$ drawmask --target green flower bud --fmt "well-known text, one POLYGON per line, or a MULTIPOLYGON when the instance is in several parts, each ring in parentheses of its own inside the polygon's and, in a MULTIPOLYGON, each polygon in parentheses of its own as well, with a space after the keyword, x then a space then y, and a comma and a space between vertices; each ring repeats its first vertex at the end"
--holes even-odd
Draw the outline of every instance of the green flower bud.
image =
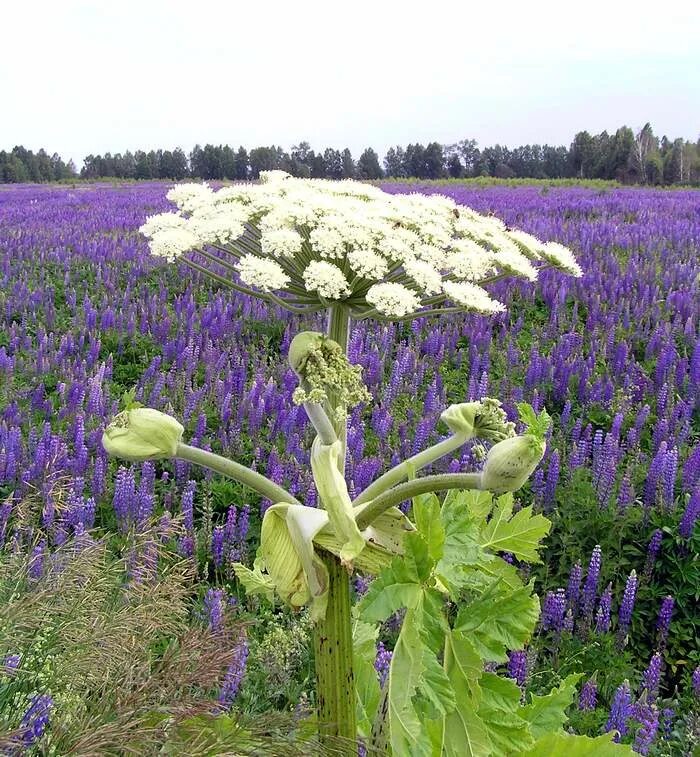
POLYGON ((137 407, 119 413, 106 428, 102 437, 102 445, 109 455, 133 462, 160 459, 166 459, 174 457, 184 431, 183 426, 174 418, 154 409, 137 407))
POLYGON ((497 494, 508 492, 513 492, 521 488, 535 469, 543 457, 546 447, 545 441, 530 434, 508 438, 494 445, 488 452, 481 476, 481 489, 497 494))
POLYGON ((480 401, 450 405, 441 415, 441 418, 454 433, 463 436, 467 439, 475 437, 496 442, 499 442, 514 435, 515 431, 514 423, 508 421, 499 401, 492 398, 484 398, 480 401))

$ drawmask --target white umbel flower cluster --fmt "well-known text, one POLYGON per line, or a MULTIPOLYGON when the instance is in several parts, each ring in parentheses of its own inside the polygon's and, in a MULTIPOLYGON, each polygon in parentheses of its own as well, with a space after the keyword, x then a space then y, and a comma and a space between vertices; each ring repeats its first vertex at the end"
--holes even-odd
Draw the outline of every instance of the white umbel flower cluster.
POLYGON ((198 252, 208 260, 217 255, 226 266, 237 268, 242 284, 291 309, 306 312, 327 307, 329 302, 344 301, 354 317, 401 318, 443 306, 485 313, 498 313, 504 309, 482 286, 497 276, 512 275, 535 281, 540 267, 552 267, 579 277, 582 272, 570 249, 552 241, 545 243, 528 234, 507 228, 498 218, 482 216, 444 196, 414 193, 390 195, 374 186, 358 182, 292 178, 281 170, 261 173, 261 183, 233 185, 214 191, 205 184, 180 184, 167 193, 179 210, 148 218, 141 230, 149 239, 152 252, 172 261, 188 251, 198 252))

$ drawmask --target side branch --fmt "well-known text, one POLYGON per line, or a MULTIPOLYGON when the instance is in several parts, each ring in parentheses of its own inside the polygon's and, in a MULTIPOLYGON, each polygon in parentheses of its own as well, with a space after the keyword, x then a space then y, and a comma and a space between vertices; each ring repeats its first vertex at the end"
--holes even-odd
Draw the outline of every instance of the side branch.
POLYGON ((370 502, 354 507, 355 519, 360 530, 368 527, 381 514, 392 507, 421 494, 456 489, 480 489, 481 473, 458 473, 454 474, 446 474, 432 475, 406 482, 386 491, 370 502))
POLYGON ((264 476, 238 463, 211 452, 192 446, 180 443, 177 448, 175 457, 210 469, 241 483, 275 503, 281 502, 296 505, 302 504, 290 493, 264 476))
POLYGON ((419 470, 461 447, 472 437, 465 434, 454 434, 440 442, 410 457, 379 477, 356 497, 353 503, 354 507, 376 498, 386 490, 415 474, 419 470))

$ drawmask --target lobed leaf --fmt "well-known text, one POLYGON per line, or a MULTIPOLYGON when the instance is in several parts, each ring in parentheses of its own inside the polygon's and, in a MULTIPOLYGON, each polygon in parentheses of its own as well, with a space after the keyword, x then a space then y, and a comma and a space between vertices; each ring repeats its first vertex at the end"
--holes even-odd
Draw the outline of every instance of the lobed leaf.
POLYGON ((508 588, 498 579, 478 598, 463 607, 458 613, 455 629, 469 635, 476 650, 484 659, 500 662, 507 662, 507 650, 522 649, 526 641, 530 637, 539 616, 540 605, 538 597, 532 594, 532 584, 513 590, 508 588))
POLYGON ((594 738, 563 733, 546 734, 538 739, 534 745, 526 751, 518 752, 523 757, 631 757, 635 754, 629 745, 618 744, 613 742, 614 733, 610 733, 594 738))
POLYGON ((549 694, 544 696, 532 695, 530 703, 520 707, 519 715, 529 722, 532 733, 536 739, 547 734, 563 733, 562 727, 567 720, 566 710, 572 703, 576 694, 576 685, 581 678, 581 674, 571 674, 565 678, 558 687, 553 688, 549 694))
POLYGON ((510 552, 518 559, 532 563, 541 563, 538 552, 541 546, 540 542, 550 530, 551 522, 539 514, 532 516, 532 506, 524 507, 513 516, 513 495, 509 493, 498 498, 492 517, 481 533, 479 541, 484 549, 496 552, 510 552))

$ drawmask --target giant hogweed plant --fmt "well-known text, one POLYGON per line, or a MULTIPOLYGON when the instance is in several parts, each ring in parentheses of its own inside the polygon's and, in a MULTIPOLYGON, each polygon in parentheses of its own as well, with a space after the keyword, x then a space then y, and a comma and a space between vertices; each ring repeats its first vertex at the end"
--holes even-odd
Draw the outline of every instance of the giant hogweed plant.
MULTIPOLYGON (((524 409, 529 432, 518 436, 495 399, 452 405, 441 416, 451 433, 443 440, 400 463, 351 500, 345 478, 347 408, 371 399, 346 354, 352 320, 400 321, 465 311, 492 314, 506 309, 482 287, 508 275, 535 280, 543 267, 582 274, 570 250, 554 242, 545 243, 441 196, 391 195, 361 183, 293 179, 282 172, 269 172, 258 185, 235 185, 215 192, 205 185, 178 185, 167 194, 178 210, 149 218, 142 228, 155 255, 178 261, 224 285, 297 314, 327 313, 327 333, 302 332, 290 344, 289 360, 300 381, 294 400, 303 405, 315 432, 310 461, 320 507, 310 507, 266 477, 234 461, 183 443, 180 422, 149 408, 129 407, 105 430, 103 443, 108 453, 130 460, 177 458, 206 467, 237 480, 273 502, 264 515, 260 545, 253 569, 236 564, 236 574, 249 592, 278 596, 293 608, 309 605, 314 624, 317 724, 321 742, 339 754, 356 754, 358 735, 395 754, 497 754, 504 743, 516 751, 559 748, 561 716, 545 723, 527 710, 512 712, 513 686, 483 671, 483 659, 502 660, 506 646, 521 647, 535 620, 537 601, 504 562, 490 553, 502 545, 479 541, 484 533, 510 533, 514 545, 519 527, 531 523, 529 510, 510 518, 508 500, 502 501, 487 525, 483 499, 480 525, 472 505, 460 493, 450 494, 438 513, 434 492, 490 491, 498 494, 519 489, 544 455, 546 418, 524 409), (386 691, 379 695, 369 681, 371 622, 402 606, 407 609, 386 691), (418 476, 422 470, 476 438, 491 444, 482 471, 418 476), (349 578, 355 569, 379 576, 357 619, 355 652, 349 578), (475 614, 446 612, 444 603, 464 598, 475 614), (418 503, 413 523, 397 506, 414 497, 418 503), (475 619, 495 607, 499 613, 474 626, 475 619)), ((555 698, 567 696, 574 683, 570 680, 555 698)), ((535 532, 544 534, 542 521, 535 519, 535 532)))

